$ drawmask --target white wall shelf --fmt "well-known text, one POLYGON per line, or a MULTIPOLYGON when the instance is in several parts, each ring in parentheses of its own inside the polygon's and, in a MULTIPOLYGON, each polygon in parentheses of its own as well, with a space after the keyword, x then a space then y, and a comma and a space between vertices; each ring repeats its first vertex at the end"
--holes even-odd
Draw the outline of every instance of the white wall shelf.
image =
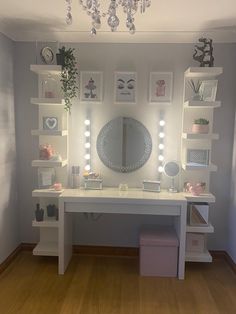
POLYGON ((182 137, 183 139, 192 140, 218 140, 219 138, 219 134, 211 133, 206 134, 194 133, 182 133, 182 137))
POLYGON ((199 196, 195 196, 190 193, 183 193, 184 197, 186 198, 188 202, 203 203, 203 202, 206 203, 215 203, 215 196, 213 194, 209 193, 200 194, 199 196))
POLYGON ((68 134, 68 130, 43 130, 37 129, 39 130, 31 130, 31 135, 34 136, 67 136, 68 134))
POLYGON ((185 261, 192 262, 208 262, 208 263, 212 262, 212 257, 208 251, 206 249, 206 251, 202 253, 196 252, 186 252, 185 261))
POLYGON ((31 104, 40 105, 49 105, 60 106, 64 106, 65 102, 64 103, 64 99, 60 98, 31 98, 30 101, 31 104))
POLYGON ((207 226, 193 226, 187 225, 186 228, 186 232, 189 233, 213 233, 214 231, 214 227, 210 224, 207 226))
POLYGON ((48 74, 55 75, 60 75, 61 73, 62 67, 59 65, 31 65, 30 68, 31 71, 39 75, 50 75, 48 74))
POLYGON ((184 102, 184 108, 195 109, 213 108, 217 108, 221 107, 221 101, 197 101, 189 100, 184 102))
POLYGON ((47 167, 45 168, 52 167, 65 167, 68 163, 68 161, 66 160, 58 161, 42 160, 33 160, 32 163, 32 167, 47 167))
POLYGON ((185 171, 204 171, 204 170, 208 171, 213 172, 217 171, 217 166, 213 164, 207 165, 208 166, 200 165, 195 165, 183 164, 182 167, 185 171))
POLYGON ((48 227, 53 228, 58 228, 58 221, 54 220, 50 219, 52 220, 46 220, 39 222, 35 220, 32 221, 32 225, 33 227, 37 227, 48 228, 48 227))
POLYGON ((189 77, 194 78, 192 77, 201 78, 213 78, 217 76, 218 76, 223 73, 223 68, 221 67, 189 67, 185 72, 185 77, 189 77))
POLYGON ((39 242, 33 250, 33 255, 48 256, 58 256, 58 243, 56 242, 39 242))
POLYGON ((36 197, 41 198, 39 197, 46 198, 55 198, 59 197, 64 190, 58 191, 53 190, 49 189, 37 189, 32 191, 32 197, 36 197))

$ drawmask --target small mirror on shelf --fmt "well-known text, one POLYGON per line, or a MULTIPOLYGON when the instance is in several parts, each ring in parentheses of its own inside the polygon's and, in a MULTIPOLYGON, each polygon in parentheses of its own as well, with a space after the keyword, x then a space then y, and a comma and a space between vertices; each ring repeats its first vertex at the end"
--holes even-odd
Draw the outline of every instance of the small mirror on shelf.
POLYGON ((180 167, 178 162, 174 161, 168 161, 170 162, 166 162, 164 166, 164 172, 167 176, 171 178, 171 185, 169 189, 168 188, 169 192, 174 193, 178 192, 175 186, 174 178, 178 175, 180 171, 180 167))

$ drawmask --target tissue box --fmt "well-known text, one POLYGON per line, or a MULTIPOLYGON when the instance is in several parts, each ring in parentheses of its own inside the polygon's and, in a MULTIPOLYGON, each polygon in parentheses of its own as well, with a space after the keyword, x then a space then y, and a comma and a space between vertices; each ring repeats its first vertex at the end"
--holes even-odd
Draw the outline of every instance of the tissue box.
POLYGON ((154 181, 148 180, 144 180, 143 183, 143 191, 158 192, 160 192, 160 181, 154 181))
POLYGON ((96 190, 102 190, 102 179, 85 179, 84 181, 85 189, 96 190))

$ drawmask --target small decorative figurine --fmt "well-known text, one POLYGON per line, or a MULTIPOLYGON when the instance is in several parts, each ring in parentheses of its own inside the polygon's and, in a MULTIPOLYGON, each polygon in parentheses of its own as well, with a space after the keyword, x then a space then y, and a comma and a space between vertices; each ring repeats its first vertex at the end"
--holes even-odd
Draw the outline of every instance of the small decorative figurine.
POLYGON ((213 47, 212 43, 212 39, 208 38, 203 38, 203 37, 199 39, 199 42, 203 45, 195 45, 195 50, 193 55, 193 59, 199 62, 200 62, 200 67, 204 67, 209 66, 207 67, 212 67, 214 66, 213 47))
POLYGON ((40 204, 36 204, 35 217, 36 221, 37 221, 39 222, 44 220, 44 210, 41 208, 40 210, 40 204))

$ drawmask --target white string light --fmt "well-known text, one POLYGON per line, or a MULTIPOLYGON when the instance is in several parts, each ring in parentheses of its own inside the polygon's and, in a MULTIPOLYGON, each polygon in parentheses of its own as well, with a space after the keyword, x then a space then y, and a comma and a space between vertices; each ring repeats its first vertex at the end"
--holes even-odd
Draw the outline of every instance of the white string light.
POLYGON ((84 133, 85 137, 85 141, 84 145, 85 149, 85 153, 84 157, 85 161, 85 165, 84 167, 85 171, 91 171, 91 131, 90 124, 91 126, 90 116, 90 112, 91 111, 87 110, 87 115, 85 121, 84 119, 85 131, 84 133))
POLYGON ((166 123, 164 119, 164 113, 162 110, 160 113, 159 128, 158 132, 159 138, 159 143, 158 147, 159 149, 158 158, 159 164, 158 168, 159 178, 160 180, 160 177, 164 170, 163 168, 164 160, 164 150, 165 146, 163 142, 165 137, 164 128, 164 127, 166 123))

